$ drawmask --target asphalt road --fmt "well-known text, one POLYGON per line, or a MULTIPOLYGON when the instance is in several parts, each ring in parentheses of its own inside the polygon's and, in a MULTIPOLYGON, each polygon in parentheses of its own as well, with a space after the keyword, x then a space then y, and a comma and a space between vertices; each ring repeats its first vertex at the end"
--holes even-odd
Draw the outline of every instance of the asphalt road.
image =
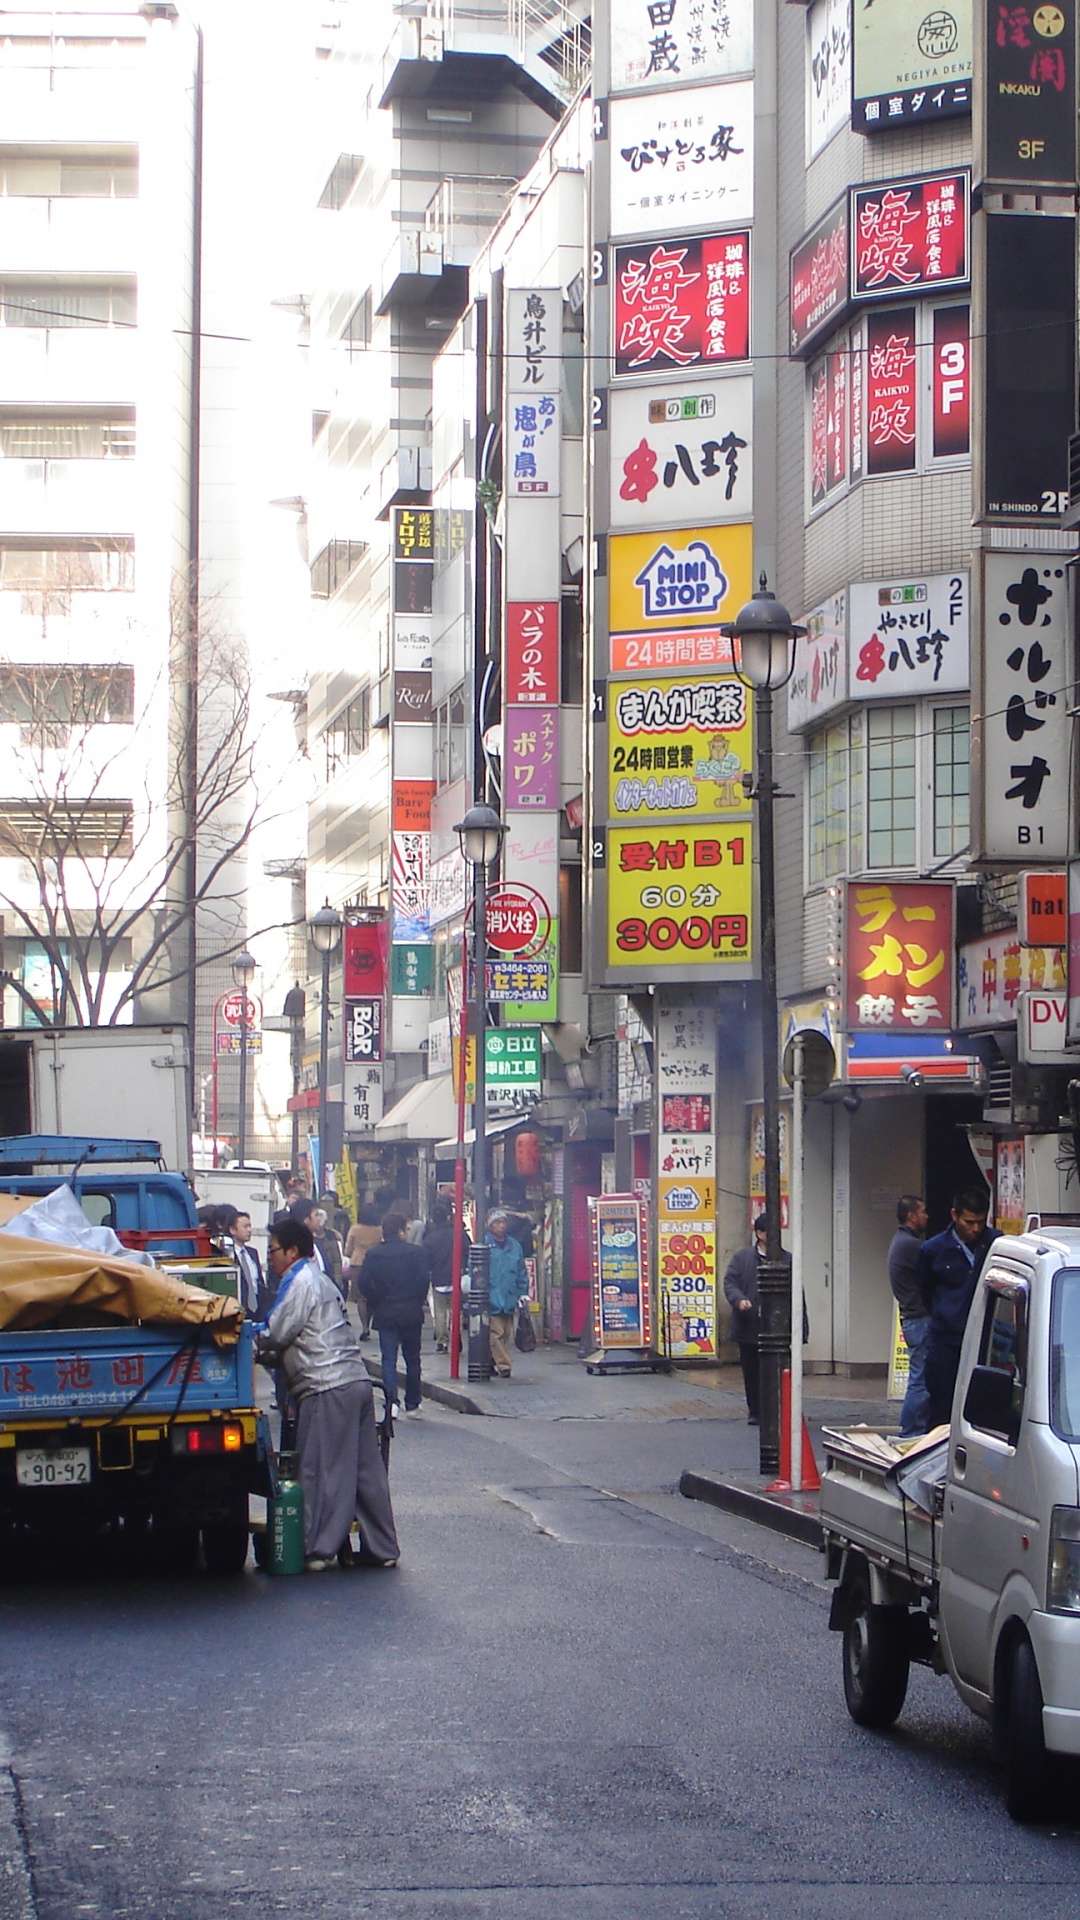
POLYGON ((917 1671, 899 1728, 888 1737, 859 1732, 846 1717, 817 1555, 675 1495, 680 1467, 706 1464, 719 1422, 629 1415, 602 1420, 479 1420, 428 1407, 394 1445, 393 1482, 405 1557, 396 1573, 350 1572, 278 1581, 251 1572, 238 1582, 89 1579, 75 1565, 48 1582, 0 1585, 0 1913, 4 1920, 74 1920, 79 1914, 205 1920, 285 1913, 306 1920, 711 1920, 732 1916, 904 1920, 1073 1920, 1080 1860, 1080 1818, 1032 1832, 1008 1821, 986 1734, 939 1679, 917 1671))

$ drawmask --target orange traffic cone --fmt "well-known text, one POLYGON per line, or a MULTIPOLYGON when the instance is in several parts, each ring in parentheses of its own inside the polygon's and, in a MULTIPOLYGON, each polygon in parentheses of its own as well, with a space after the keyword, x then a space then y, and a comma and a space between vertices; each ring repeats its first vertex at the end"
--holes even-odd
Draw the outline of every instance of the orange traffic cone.
MULTIPOLYGON (((791 1370, 783 1370, 781 1387, 781 1446, 780 1477, 765 1490, 783 1492, 791 1491, 791 1370)), ((805 1417, 802 1422, 802 1492, 820 1491, 821 1482, 805 1417)))

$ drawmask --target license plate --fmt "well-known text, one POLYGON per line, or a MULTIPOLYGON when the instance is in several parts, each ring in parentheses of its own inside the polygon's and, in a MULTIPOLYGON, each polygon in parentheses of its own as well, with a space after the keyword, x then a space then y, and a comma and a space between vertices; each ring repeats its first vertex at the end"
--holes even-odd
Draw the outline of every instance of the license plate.
POLYGON ((91 1478, 90 1449, 82 1447, 70 1447, 59 1449, 16 1449, 16 1477, 18 1485, 32 1487, 50 1487, 88 1484, 91 1478))

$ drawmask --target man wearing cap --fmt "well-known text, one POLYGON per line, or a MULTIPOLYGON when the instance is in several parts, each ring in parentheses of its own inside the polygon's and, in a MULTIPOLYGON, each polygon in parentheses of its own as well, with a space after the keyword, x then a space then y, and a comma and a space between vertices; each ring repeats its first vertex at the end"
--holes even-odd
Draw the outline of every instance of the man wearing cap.
POLYGON ((489 1263, 490 1346, 494 1368, 500 1377, 509 1378, 511 1374, 511 1351, 516 1313, 520 1301, 528 1296, 528 1283, 523 1250, 520 1242, 509 1235, 507 1214, 501 1210, 490 1214, 486 1239, 490 1250, 489 1263))

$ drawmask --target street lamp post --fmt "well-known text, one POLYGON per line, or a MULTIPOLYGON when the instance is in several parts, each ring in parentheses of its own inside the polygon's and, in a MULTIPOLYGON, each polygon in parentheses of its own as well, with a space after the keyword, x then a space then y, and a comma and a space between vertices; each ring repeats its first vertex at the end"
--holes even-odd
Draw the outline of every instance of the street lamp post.
POLYGON ((317 1191, 325 1190, 328 1179, 327 1169, 329 1014, 329 988, 331 959, 340 941, 343 923, 340 916, 327 900, 309 921, 309 933, 313 946, 321 956, 322 969, 320 1023, 319 1102, 319 1169, 316 1183, 317 1191))
POLYGON ((248 990, 254 977, 257 962, 249 951, 244 949, 234 957, 232 964, 233 978, 240 995, 239 1119, 238 1130, 238 1165, 243 1166, 246 1160, 247 1132, 247 1065, 248 1043, 248 990))
POLYGON ((290 1062, 292 1081, 291 1133, 291 1171, 294 1176, 299 1173, 299 1134, 300 1116, 298 1102, 302 1070, 303 1032, 306 1009, 306 994, 296 981, 285 997, 283 1013, 290 1026, 290 1062))
MULTIPOLYGON (((473 945, 474 991, 472 1024, 475 1050, 474 1151, 473 1162, 474 1208, 474 1234, 469 1259, 469 1344, 468 1379, 487 1380, 491 1375, 489 1308, 490 1250, 486 1242, 487 1163, 485 1043, 487 1018, 486 960, 486 902, 488 869, 498 858, 505 829, 497 814, 487 805, 475 805, 456 827, 464 859, 473 868, 473 945)), ((460 1071, 467 1072, 467 1050, 460 1071)))
POLYGON ((787 683, 794 669, 794 642, 807 631, 793 623, 787 609, 769 591, 763 574, 756 594, 722 630, 734 642, 736 674, 755 694, 757 773, 755 793, 759 811, 759 861, 762 1070, 766 1235, 766 1253, 758 1272, 759 1311, 760 1421, 759 1467, 762 1474, 774 1478, 780 1467, 781 1379, 791 1342, 790 1282, 781 1247, 781 1206, 779 1017, 776 969, 776 929, 772 693, 787 683))

